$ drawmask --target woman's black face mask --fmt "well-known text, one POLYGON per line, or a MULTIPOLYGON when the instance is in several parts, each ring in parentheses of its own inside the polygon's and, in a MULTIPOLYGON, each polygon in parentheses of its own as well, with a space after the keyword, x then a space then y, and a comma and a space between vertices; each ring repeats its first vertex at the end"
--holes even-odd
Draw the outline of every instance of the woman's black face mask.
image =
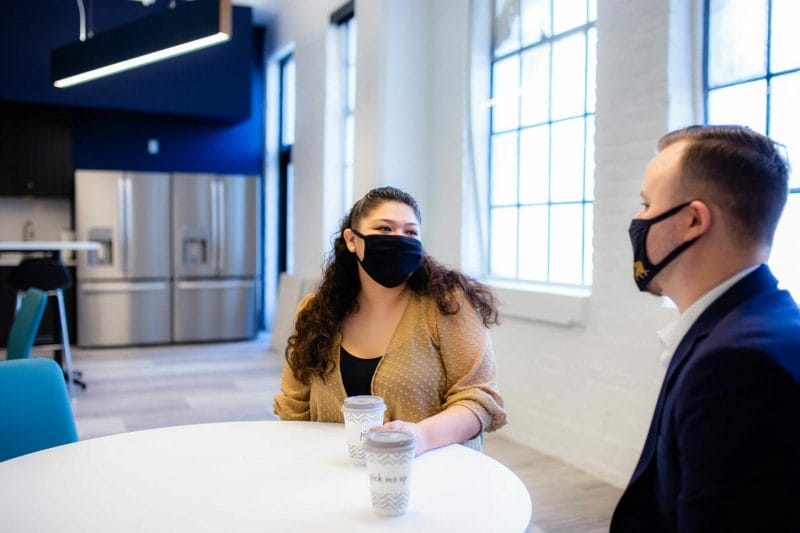
POLYGON ((352 233, 363 239, 365 244, 363 260, 356 258, 369 276, 375 281, 384 287, 391 288, 401 285, 415 272, 422 262, 422 243, 419 239, 402 236, 377 234, 365 235, 356 230, 351 228, 352 233))

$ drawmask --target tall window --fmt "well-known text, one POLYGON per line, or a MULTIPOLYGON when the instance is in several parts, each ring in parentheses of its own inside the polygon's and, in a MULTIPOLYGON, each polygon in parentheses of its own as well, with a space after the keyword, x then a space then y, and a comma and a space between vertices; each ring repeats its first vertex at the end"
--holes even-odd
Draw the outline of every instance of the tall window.
POLYGON ((356 40, 357 31, 354 7, 354 2, 350 1, 331 15, 331 22, 337 25, 338 30, 339 50, 341 109, 341 153, 343 188, 342 195, 344 213, 349 209, 353 201, 354 130, 355 118, 356 62, 356 40))
POLYGON ((800 3, 796 0, 706 0, 705 6, 706 66, 705 70, 706 122, 713 124, 733 123, 746 125, 757 131, 768 135, 785 146, 794 171, 790 179, 790 196, 776 235, 770 264, 783 286, 791 291, 796 300, 800 299, 800 270, 796 265, 796 230, 800 225, 800 34, 797 30, 797 22, 800 18, 800 3))
POLYGON ((578 286, 592 285, 592 254, 594 148, 595 76, 597 34, 595 24, 597 13, 596 0, 496 0, 494 11, 490 154, 490 274, 496 278, 578 286))
POLYGON ((281 60, 279 66, 280 80, 279 85, 280 89, 279 138, 279 192, 278 207, 279 211, 278 246, 278 272, 292 272, 291 260, 292 256, 290 236, 292 232, 291 223, 293 219, 291 209, 292 204, 293 174, 292 149, 294 142, 295 120, 295 63, 291 53, 281 60))

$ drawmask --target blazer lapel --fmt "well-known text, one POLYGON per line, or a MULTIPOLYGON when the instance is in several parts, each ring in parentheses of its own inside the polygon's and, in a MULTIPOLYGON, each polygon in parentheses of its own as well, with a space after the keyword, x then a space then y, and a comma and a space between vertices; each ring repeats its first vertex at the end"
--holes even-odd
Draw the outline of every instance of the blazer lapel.
POLYGON ((758 294, 777 288, 777 282, 766 265, 762 265, 738 282, 713 302, 700 316, 686 334, 676 350, 666 373, 665 381, 668 390, 685 364, 693 351, 695 343, 708 335, 711 331, 727 314, 747 300, 758 294))
POLYGON ((760 267, 738 282, 716 300, 703 312, 680 342, 670 362, 658 398, 651 423, 642 453, 629 483, 629 487, 642 475, 652 461, 655 453, 656 442, 659 435, 664 406, 675 380, 690 358, 697 343, 708 335, 724 316, 747 299, 762 292, 777 288, 777 281, 765 264, 760 267))

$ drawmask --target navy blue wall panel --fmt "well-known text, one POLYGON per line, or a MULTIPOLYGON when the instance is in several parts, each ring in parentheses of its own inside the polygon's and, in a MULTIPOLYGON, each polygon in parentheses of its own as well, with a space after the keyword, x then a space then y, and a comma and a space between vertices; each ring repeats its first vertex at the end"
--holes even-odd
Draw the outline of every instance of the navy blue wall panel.
POLYGON ((250 107, 253 113, 249 119, 235 123, 219 122, 182 117, 123 112, 83 111, 73 119, 72 134, 73 162, 74 168, 117 169, 138 170, 262 174, 264 145, 263 30, 256 29, 250 72, 251 76, 250 107), (157 139, 160 153, 152 155, 147 152, 147 144, 149 139, 157 139))
MULTIPOLYGON (((251 8, 234 7, 234 37, 230 42, 72 88, 55 89, 50 82, 50 49, 78 39, 78 10, 74 0, 45 0, 36 3, 35 9, 27 2, 5 2, 0 17, 0 101, 31 103, 68 110, 71 117, 73 168, 95 168, 168 171, 263 174, 264 112, 263 28, 251 27, 251 8), (158 139, 159 153, 151 156, 147 150, 148 139, 158 139)), ((140 3, 124 0, 90 0, 85 3, 96 32, 129 21, 168 4, 165 0, 145 9, 140 3)))
MULTIPOLYGON (((77 4, 74 0, 43 0, 32 3, 23 1, 3 2, 0 18, 0 99, 14 101, 74 107, 82 107, 201 116, 225 120, 241 120, 250 116, 250 88, 249 69, 253 40, 251 8, 234 6, 232 39, 225 43, 123 73, 65 89, 57 89, 52 86, 50 75, 50 54, 53 49, 79 40, 79 20, 77 4)), ((125 0, 90 0, 84 3, 87 7, 87 23, 97 32, 166 8, 168 0, 159 0, 154 6, 144 7, 139 3, 125 0)))

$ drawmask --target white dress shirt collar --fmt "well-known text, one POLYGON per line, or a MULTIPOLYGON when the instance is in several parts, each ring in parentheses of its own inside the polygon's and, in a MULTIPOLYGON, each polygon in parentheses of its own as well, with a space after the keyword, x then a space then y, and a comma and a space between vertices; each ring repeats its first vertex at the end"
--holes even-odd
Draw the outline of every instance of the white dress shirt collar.
POLYGON ((755 265, 735 274, 706 293, 682 313, 678 319, 672 322, 657 332, 664 349, 660 357, 664 368, 668 367, 674 353, 680 343, 693 324, 708 307, 725 292, 735 284, 762 265, 755 265))

